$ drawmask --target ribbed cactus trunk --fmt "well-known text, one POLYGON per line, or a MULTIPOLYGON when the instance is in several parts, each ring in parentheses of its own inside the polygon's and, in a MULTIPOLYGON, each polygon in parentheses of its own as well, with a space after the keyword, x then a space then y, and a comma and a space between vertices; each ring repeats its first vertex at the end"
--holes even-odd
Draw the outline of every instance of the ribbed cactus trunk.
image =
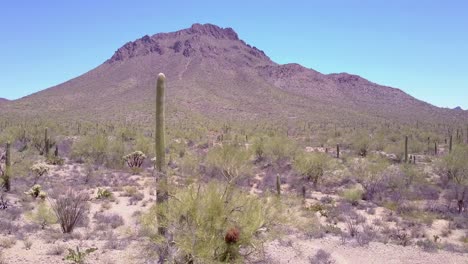
POLYGON ((408 136, 406 136, 405 139, 405 163, 408 163, 408 136))
POLYGON ((44 149, 44 153, 45 157, 49 157, 50 148, 48 134, 48 128, 45 128, 44 139, 45 148, 44 149))
POLYGON ((166 78, 164 74, 160 73, 157 78, 156 93, 156 124, 155 143, 156 165, 157 174, 158 179, 157 202, 162 205, 163 210, 161 212, 158 216, 158 230, 161 235, 165 235, 167 230, 165 226, 160 224, 164 221, 166 213, 167 208, 165 204, 168 199, 168 182, 166 173, 165 140, 165 96, 166 78))
POLYGON ((11 173, 11 151, 10 142, 7 142, 6 146, 5 165, 5 169, 3 177, 3 187, 6 192, 10 191, 11 187, 11 183, 10 179, 11 173))
POLYGON ((450 135, 449 142, 449 153, 453 152, 452 151, 452 145, 453 137, 454 136, 450 135))
POLYGON ((278 198, 281 194, 281 183, 280 176, 281 175, 277 174, 276 181, 276 186, 278 198))

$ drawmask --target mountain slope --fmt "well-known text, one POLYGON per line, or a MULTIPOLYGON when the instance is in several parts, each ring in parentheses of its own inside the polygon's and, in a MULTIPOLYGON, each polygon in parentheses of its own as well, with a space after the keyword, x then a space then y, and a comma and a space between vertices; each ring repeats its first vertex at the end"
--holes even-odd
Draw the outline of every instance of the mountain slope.
POLYGON ((115 52, 111 58, 93 70, 67 82, 13 102, 2 110, 33 114, 40 113, 55 117, 90 119, 120 119, 146 121, 151 120, 155 94, 154 89, 156 75, 160 72, 164 72, 168 78, 168 89, 167 94, 170 116, 192 113, 197 113, 212 118, 241 120, 252 119, 276 119, 299 118, 310 120, 350 120, 372 119, 408 121, 420 120, 427 121, 452 121, 467 118, 466 113, 438 108, 418 100, 397 89, 374 84, 358 76, 343 73, 326 75, 296 64, 277 65, 262 51, 243 42, 234 30, 207 24, 195 24, 190 28, 170 33, 162 33, 151 36, 145 36, 135 41, 127 43, 115 52))

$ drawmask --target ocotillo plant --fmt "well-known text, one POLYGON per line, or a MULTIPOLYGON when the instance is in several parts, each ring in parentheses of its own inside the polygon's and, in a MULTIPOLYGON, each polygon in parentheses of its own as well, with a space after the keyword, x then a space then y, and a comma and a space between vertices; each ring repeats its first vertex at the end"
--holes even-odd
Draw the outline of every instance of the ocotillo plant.
POLYGON ((166 206, 165 208, 164 204, 168 199, 168 192, 167 188, 168 182, 166 173, 165 150, 165 96, 166 78, 164 74, 160 73, 157 78, 156 93, 156 125, 155 142, 156 164, 155 164, 158 175, 159 183, 157 193, 157 202, 163 205, 163 210, 159 216, 158 214, 158 230, 161 235, 166 235, 166 228, 160 225, 164 218, 166 206))
POLYGON ((5 169, 3 177, 3 187, 7 192, 10 191, 11 186, 10 182, 11 166, 11 157, 10 146, 10 142, 7 142, 6 146, 5 165, 5 169))
POLYGON ((405 163, 408 163, 408 136, 406 136, 405 139, 405 163))

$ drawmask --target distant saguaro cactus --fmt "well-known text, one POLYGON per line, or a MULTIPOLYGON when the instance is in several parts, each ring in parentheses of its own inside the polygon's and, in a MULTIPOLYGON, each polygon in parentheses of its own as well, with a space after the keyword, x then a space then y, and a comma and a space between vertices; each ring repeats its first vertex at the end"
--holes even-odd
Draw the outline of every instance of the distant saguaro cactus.
POLYGON ((437 155, 438 153, 437 141, 435 142, 434 143, 434 154, 437 155))
POLYGON ((449 142, 449 153, 453 152, 452 151, 452 143, 453 137, 454 136, 450 135, 449 142))
POLYGON ((10 142, 7 142, 6 146, 5 163, 5 169, 3 173, 3 187, 6 192, 10 191, 11 187, 10 179, 11 169, 11 159, 10 142))
POLYGON ((339 160, 340 156, 340 148, 338 143, 336 146, 337 156, 336 156, 339 160))
POLYGON ((405 136, 405 163, 408 163, 408 136, 405 136))
POLYGON ((50 148, 48 134, 48 129, 46 126, 44 136, 45 149, 44 153, 47 158, 49 156, 50 148))
POLYGON ((281 183, 280 176, 278 173, 276 179, 276 183, 277 195, 280 196, 281 194, 281 183))

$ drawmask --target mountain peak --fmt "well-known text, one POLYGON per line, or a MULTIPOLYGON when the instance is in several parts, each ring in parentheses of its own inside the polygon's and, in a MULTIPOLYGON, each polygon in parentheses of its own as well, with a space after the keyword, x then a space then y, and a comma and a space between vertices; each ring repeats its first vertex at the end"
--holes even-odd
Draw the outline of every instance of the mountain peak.
POLYGON ((203 24, 195 23, 187 30, 189 34, 199 34, 213 37, 217 39, 239 40, 237 33, 231 28, 222 28, 216 25, 210 24, 203 24))
POLYGON ((186 57, 191 57, 198 53, 204 56, 220 55, 222 53, 242 49, 252 56, 269 62, 269 58, 260 50, 247 44, 239 38, 236 32, 231 28, 224 28, 211 24, 200 24, 196 23, 189 28, 183 29, 175 32, 165 33, 159 33, 151 36, 146 35, 136 40, 127 43, 117 50, 111 58, 106 62, 110 64, 115 62, 128 60, 134 57, 145 56, 150 54, 155 55, 160 55, 178 53, 186 57))

